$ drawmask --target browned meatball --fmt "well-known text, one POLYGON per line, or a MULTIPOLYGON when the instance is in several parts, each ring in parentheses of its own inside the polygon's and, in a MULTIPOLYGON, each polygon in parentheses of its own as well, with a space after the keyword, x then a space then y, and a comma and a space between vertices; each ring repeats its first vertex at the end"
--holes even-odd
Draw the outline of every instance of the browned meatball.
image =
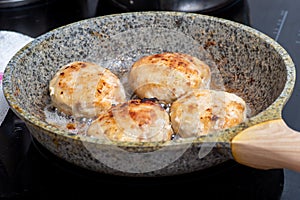
POLYGON ((136 61, 132 66, 129 76, 129 83, 135 94, 141 98, 156 98, 167 103, 170 103, 190 90, 198 88, 208 88, 210 83, 211 77, 210 67, 208 65, 197 58, 186 54, 165 52, 165 53, 151 55, 143 57, 136 61))
POLYGON ((171 120, 173 128, 175 133, 182 137, 189 137, 198 136, 209 133, 213 131, 221 130, 227 128, 234 126, 246 120, 247 111, 247 107, 245 101, 237 95, 223 91, 197 89, 193 91, 186 94, 177 100, 171 105, 170 112, 171 120))
POLYGON ((98 118, 94 120, 88 129, 87 135, 99 138, 104 138, 115 141, 141 142, 164 141, 168 141, 171 139, 173 132, 171 127, 168 113, 158 103, 148 100, 144 100, 136 99, 134 100, 129 100, 128 102, 112 107, 108 112, 100 114, 98 118))
POLYGON ((118 77, 109 70, 102 67, 94 63, 76 61, 67 64, 60 68, 51 80, 49 87, 52 104, 62 112, 68 115, 72 115, 78 117, 84 117, 93 118, 103 111, 108 110, 113 104, 117 104, 126 101, 125 92, 123 86, 118 77))

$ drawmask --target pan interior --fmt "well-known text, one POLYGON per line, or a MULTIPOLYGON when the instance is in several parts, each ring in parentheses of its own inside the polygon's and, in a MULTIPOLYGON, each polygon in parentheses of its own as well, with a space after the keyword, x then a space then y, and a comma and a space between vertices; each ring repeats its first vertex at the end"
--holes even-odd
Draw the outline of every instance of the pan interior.
POLYGON ((126 85, 127 74, 133 62, 142 56, 166 51, 187 53, 197 57, 208 63, 211 67, 213 72, 212 86, 216 89, 220 89, 235 93, 243 98, 247 103, 251 111, 248 117, 253 117, 267 108, 278 98, 285 86, 287 79, 287 73, 284 61, 272 45, 258 34, 239 24, 206 16, 192 14, 153 12, 146 12, 142 13, 130 13, 122 15, 114 15, 94 18, 74 23, 54 30, 39 37, 15 55, 9 64, 4 85, 9 102, 14 108, 18 107, 19 115, 30 121, 34 119, 34 124, 43 124, 49 128, 49 124, 45 123, 45 114, 44 109, 50 102, 48 87, 50 79, 61 66, 73 61, 85 61, 94 62, 109 69, 120 77, 126 85))

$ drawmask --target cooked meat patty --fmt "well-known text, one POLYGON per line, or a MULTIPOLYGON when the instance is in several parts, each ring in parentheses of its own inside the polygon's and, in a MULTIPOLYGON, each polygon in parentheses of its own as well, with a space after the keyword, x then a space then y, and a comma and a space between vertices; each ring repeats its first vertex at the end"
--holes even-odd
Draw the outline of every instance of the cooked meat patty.
POLYGON ((59 69, 52 79, 51 79, 49 87, 52 104, 60 111, 68 115, 72 115, 76 117, 84 117, 91 118, 95 117, 100 113, 109 109, 112 105, 121 103, 126 101, 125 91, 118 77, 109 70, 102 67, 94 63, 86 62, 76 61, 65 65, 59 69))
POLYGON ((107 112, 100 114, 98 118, 93 121, 87 131, 87 135, 99 138, 112 140, 115 141, 142 142, 163 141, 167 141, 171 139, 173 133, 170 122, 169 116, 165 109, 161 108, 160 104, 150 100, 146 100, 134 99, 122 104, 119 104, 113 107, 107 112))
POLYGON ((246 120, 247 111, 247 107, 245 101, 237 95, 223 91, 197 89, 193 91, 186 94, 177 100, 171 105, 170 112, 171 120, 174 132, 180 136, 185 138, 188 137, 198 136, 209 133, 213 131, 229 128, 238 124, 246 120))
POLYGON ((208 88, 211 80, 211 73, 210 68, 208 65, 197 58, 186 54, 165 52, 165 53, 151 55, 142 57, 132 65, 129 76, 129 82, 130 86, 138 97, 143 98, 156 98, 167 103, 170 103, 190 90, 198 88, 208 88))

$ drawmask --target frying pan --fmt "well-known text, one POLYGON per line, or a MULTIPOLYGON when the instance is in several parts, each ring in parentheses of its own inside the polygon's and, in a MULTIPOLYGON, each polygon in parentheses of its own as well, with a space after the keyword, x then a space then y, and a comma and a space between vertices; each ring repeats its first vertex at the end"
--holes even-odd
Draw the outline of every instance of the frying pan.
POLYGON ((188 173, 212 167, 232 159, 242 164, 261 169, 284 168, 300 171, 300 161, 299 157, 300 147, 300 137, 298 133, 287 126, 282 119, 281 114, 282 109, 292 92, 295 82, 295 66, 287 51, 271 38, 253 28, 234 22, 206 15, 167 11, 144 11, 110 15, 92 18, 76 22, 53 30, 38 37, 15 54, 6 67, 4 74, 3 86, 4 94, 11 108, 25 123, 34 138, 42 145, 55 155, 77 166, 101 173, 125 176, 169 176, 188 173), (237 94, 245 100, 251 111, 246 121, 230 128, 195 138, 189 138, 174 140, 167 142, 125 142, 105 141, 79 134, 70 133, 48 122, 46 111, 50 101, 48 89, 50 79, 61 66, 75 60, 94 62, 107 68, 118 75, 121 80, 133 63, 142 56, 165 51, 186 53, 195 56, 209 64, 212 70, 212 79, 216 89, 220 89, 237 94))

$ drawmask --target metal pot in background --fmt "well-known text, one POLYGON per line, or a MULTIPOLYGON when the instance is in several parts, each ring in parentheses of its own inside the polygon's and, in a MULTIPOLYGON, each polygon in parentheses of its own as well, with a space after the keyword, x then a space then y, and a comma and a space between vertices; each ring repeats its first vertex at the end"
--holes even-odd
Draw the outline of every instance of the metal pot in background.
POLYGON ((0 0, 0 30, 7 30, 20 32, 22 29, 22 33, 32 37, 36 37, 58 26, 62 26, 70 23, 76 21, 96 16, 97 8, 99 0, 31 0, 23 0, 22 5, 20 0, 0 0), (65 10, 66 8, 72 10, 72 16, 65 10))
POLYGON ((34 3, 41 1, 44 1, 42 0, 0 0, 0 8, 6 8, 15 7, 22 6, 34 3))
POLYGON ((192 12, 201 12, 203 13, 212 12, 222 8, 226 7, 239 1, 241 0, 153 0, 149 1, 141 0, 112 0, 111 2, 116 6, 124 10, 125 11, 135 11, 158 10, 175 11, 192 12))

